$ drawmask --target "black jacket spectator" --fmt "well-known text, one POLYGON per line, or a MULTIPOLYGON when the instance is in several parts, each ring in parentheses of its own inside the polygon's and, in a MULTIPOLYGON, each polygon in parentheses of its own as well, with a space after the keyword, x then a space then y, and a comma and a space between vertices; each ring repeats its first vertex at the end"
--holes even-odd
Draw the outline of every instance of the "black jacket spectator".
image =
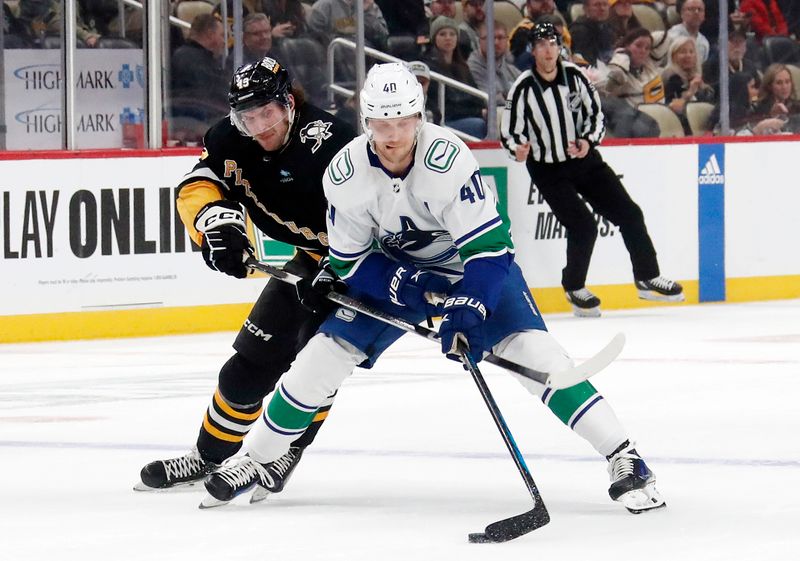
POLYGON ((569 28, 572 38, 572 51, 575 55, 579 55, 594 67, 599 59, 607 63, 613 53, 615 38, 615 32, 609 23, 593 20, 581 15, 569 28))
POLYGON ((400 35, 411 35, 417 37, 427 37, 429 34, 429 22, 426 16, 424 6, 423 0, 376 0, 376 4, 380 7, 388 28, 389 35, 395 36, 400 35))

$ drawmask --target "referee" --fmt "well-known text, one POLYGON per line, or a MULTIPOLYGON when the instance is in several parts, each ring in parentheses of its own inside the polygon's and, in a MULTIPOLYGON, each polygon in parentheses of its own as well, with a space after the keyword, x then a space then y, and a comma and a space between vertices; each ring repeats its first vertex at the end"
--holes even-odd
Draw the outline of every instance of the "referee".
POLYGON ((540 192, 567 231, 567 262, 562 274, 562 287, 577 316, 596 317, 600 315, 600 299, 585 287, 585 282, 597 232, 594 211, 618 226, 631 259, 635 283, 640 299, 681 302, 684 298, 681 284, 661 277, 654 247, 647 231, 641 209, 633 202, 613 170, 603 160, 596 148, 604 136, 604 118, 596 89, 574 64, 560 60, 560 38, 552 23, 539 23, 530 33, 533 67, 520 75, 509 91, 501 122, 501 138, 504 146, 516 161, 525 161, 529 172, 540 192))

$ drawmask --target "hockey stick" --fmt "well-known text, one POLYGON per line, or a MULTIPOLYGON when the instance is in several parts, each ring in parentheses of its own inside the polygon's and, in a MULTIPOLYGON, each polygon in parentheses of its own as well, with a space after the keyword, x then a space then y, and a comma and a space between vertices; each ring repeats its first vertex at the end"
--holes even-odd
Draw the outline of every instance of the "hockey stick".
POLYGON ((476 363, 468 351, 462 347, 459 351, 461 360, 473 378, 490 413, 519 472, 523 479, 534 502, 534 507, 529 511, 489 524, 483 533, 470 533, 468 537, 470 543, 504 542, 521 536, 549 523, 550 517, 524 459, 485 381, 476 363))
MULTIPOLYGON (((538 382, 556 390, 570 387, 587 379, 605 368, 620 354, 625 342, 625 335, 618 332, 607 345, 596 354, 584 362, 559 372, 547 373, 529 368, 490 353, 486 354, 483 359, 490 363, 538 382)), ((408 332, 413 333, 439 343, 438 333, 425 327, 373 308, 362 302, 346 295, 331 291, 325 296, 331 301, 342 306, 361 313, 408 332)), ((274 266, 260 262, 252 257, 245 261, 246 266, 267 274, 283 282, 296 285, 302 278, 274 266)))

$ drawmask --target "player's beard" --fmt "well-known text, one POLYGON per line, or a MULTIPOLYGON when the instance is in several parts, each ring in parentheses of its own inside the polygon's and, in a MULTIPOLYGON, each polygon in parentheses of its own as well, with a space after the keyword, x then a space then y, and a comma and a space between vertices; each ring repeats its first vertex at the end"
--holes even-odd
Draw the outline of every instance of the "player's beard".
POLYGON ((384 146, 376 145, 376 152, 382 162, 386 168, 393 172, 398 173, 402 172, 407 168, 411 161, 415 145, 415 141, 413 139, 408 147, 401 147, 393 143, 393 149, 389 150, 384 146))

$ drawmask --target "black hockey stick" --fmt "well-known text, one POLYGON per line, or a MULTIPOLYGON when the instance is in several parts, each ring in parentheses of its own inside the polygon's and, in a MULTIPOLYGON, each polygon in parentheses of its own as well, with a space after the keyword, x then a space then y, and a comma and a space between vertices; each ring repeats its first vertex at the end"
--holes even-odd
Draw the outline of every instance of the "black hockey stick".
POLYGON ((535 483, 524 459, 481 372, 469 352, 462 347, 459 351, 461 360, 473 378, 490 413, 519 472, 523 479, 534 502, 534 507, 529 511, 489 524, 483 533, 470 533, 468 537, 470 543, 505 542, 521 536, 549 523, 550 517, 535 483))
MULTIPOLYGON (((602 370, 616 358, 624 346, 625 338, 622 333, 618 333, 601 351, 582 363, 560 372, 548 373, 535 370, 489 353, 482 357, 485 361, 543 384, 554 389, 561 389, 570 387, 587 379, 602 370)), ((361 313, 408 332, 413 333, 439 343, 438 333, 425 327, 373 308, 362 302, 346 295, 331 291, 326 295, 328 299, 339 305, 361 313)), ((251 257, 246 260, 245 264, 252 269, 265 273, 283 282, 295 285, 302 279, 298 276, 271 265, 263 263, 251 257)))

